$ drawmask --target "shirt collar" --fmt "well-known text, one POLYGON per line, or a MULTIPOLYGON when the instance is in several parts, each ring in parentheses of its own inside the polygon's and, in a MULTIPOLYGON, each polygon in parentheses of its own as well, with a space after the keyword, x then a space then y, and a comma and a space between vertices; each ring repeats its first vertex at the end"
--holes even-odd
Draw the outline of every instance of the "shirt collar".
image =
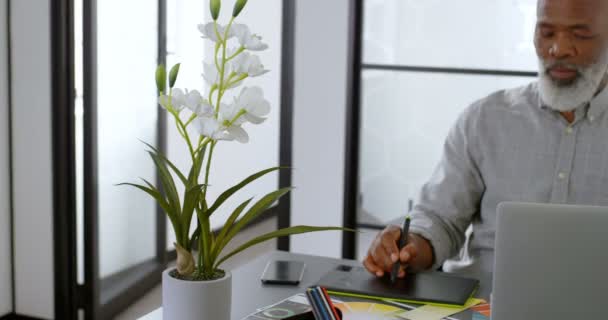
POLYGON ((606 86, 591 100, 589 109, 587 113, 587 118, 591 121, 598 118, 605 110, 608 106, 608 86, 606 86))

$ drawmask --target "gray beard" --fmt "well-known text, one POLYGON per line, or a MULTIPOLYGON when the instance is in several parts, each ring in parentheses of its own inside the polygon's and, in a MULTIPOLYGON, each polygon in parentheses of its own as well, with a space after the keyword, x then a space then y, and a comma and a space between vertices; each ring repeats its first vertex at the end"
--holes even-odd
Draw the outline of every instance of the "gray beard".
POLYGON ((608 69, 608 54, 603 54, 598 61, 586 67, 577 67, 579 76, 569 83, 561 83, 553 79, 547 72, 547 63, 539 59, 539 90, 542 101, 550 108, 560 112, 566 112, 571 111, 590 102, 595 95, 608 69))

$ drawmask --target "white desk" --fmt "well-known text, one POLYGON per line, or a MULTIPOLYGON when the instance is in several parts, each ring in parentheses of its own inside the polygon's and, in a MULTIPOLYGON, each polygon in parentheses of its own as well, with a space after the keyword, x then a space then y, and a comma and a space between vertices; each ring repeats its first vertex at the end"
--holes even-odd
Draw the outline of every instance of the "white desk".
MULTIPOLYGON (((276 251, 260 257, 245 265, 232 271, 233 281, 231 319, 240 320, 257 309, 277 302, 298 293, 303 292, 305 288, 315 284, 327 272, 339 265, 361 266, 361 262, 350 260, 344 260, 276 251), (292 260, 303 261, 307 265, 303 279, 299 286, 277 286, 263 285, 260 281, 260 277, 268 260, 292 260)), ((481 285, 477 296, 488 300, 491 277, 488 276, 481 280, 481 285)), ((162 320, 162 308, 160 308, 139 319, 141 320, 162 320)), ((453 317, 460 320, 468 320, 472 318, 471 311, 466 311, 453 317)))

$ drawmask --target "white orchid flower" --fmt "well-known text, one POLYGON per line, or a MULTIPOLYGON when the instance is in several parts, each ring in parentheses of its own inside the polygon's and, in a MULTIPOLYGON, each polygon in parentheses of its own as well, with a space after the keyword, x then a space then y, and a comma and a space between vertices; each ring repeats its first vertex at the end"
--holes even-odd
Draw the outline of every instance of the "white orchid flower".
POLYGON ((253 55, 247 52, 244 52, 239 55, 235 57, 232 63, 232 70, 238 74, 246 74, 249 76, 254 77, 262 75, 269 71, 264 69, 264 65, 262 64, 260 59, 257 55, 253 55))
MULTIPOLYGON (((213 86, 215 84, 219 84, 220 80, 219 73, 214 63, 203 62, 203 73, 202 75, 206 82, 209 86, 213 86)), ((226 64, 224 72, 225 78, 224 80, 226 81, 229 74, 232 73, 232 64, 226 64)), ((232 84, 227 88, 233 88, 237 87, 242 83, 237 82, 232 84)))
POLYGON ((239 126, 248 121, 254 124, 260 124, 266 120, 265 116, 269 114, 270 110, 270 103, 264 99, 262 89, 258 87, 244 87, 238 97, 234 99, 233 103, 229 105, 224 105, 220 108, 219 117, 220 123, 226 126, 231 125, 239 126))
MULTIPOLYGON (((217 33, 216 32, 214 22, 210 22, 205 24, 200 24, 197 26, 199 31, 203 34, 203 38, 205 38, 209 39, 214 42, 218 42, 219 38, 218 40, 217 34, 218 32, 220 36, 220 37, 224 37, 225 29, 226 31, 225 27, 219 24, 217 26, 217 33)), ((235 34, 232 28, 229 32, 227 37, 228 39, 232 38, 235 34)))
POLYGON ((176 89, 172 89, 172 93, 171 96, 163 95, 159 96, 158 103, 167 110, 171 110, 171 108, 179 113, 183 109, 185 105, 186 97, 183 90, 178 88, 174 88, 176 89))
POLYGON ((218 120, 213 117, 197 117, 193 122, 195 129, 202 135, 210 138, 214 140, 232 140, 231 138, 225 131, 226 128, 220 124, 218 120))
POLYGON ((213 85, 218 83, 219 81, 219 73, 217 69, 213 63, 211 63, 203 62, 203 77, 209 86, 213 86, 213 85))
POLYGON ((231 140, 233 139, 241 143, 246 143, 250 140, 249 139, 248 133, 240 126, 234 125, 227 128, 226 129, 228 135, 231 140))
POLYGON ((189 109, 194 113, 201 117, 206 116, 214 116, 214 108, 209 104, 208 100, 202 97, 198 90, 193 90, 188 92, 187 93, 185 99, 185 106, 189 109))
POLYGON ((220 109, 218 118, 222 124, 227 125, 241 125, 247 121, 242 115, 247 111, 245 110, 241 112, 242 108, 239 108, 236 102, 236 97, 233 103, 227 105, 223 105, 220 109))
POLYGON ((213 117, 199 117, 193 122, 194 126, 201 135, 209 137, 214 140, 223 140, 230 141, 235 140, 242 143, 246 143, 249 141, 249 137, 246 131, 241 126, 234 123, 230 123, 222 118, 216 119, 213 117))
POLYGON ((263 96, 263 90, 259 87, 244 87, 234 103, 234 108, 237 110, 244 110, 244 114, 242 116, 248 121, 254 124, 260 124, 266 120, 265 116, 269 114, 270 110, 270 103, 263 96))
POLYGON ((268 45, 262 42, 262 38, 256 34, 252 34, 248 26, 244 24, 234 24, 231 28, 230 32, 237 37, 241 46, 249 50, 254 51, 261 51, 267 49, 268 45))

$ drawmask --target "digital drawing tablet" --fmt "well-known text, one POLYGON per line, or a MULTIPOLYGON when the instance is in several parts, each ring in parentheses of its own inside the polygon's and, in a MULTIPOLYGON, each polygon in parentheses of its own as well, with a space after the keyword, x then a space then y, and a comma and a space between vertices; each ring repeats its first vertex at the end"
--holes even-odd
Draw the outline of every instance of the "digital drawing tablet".
POLYGON ((471 298, 478 288, 479 280, 461 277, 439 272, 429 272, 413 274, 408 274, 404 279, 398 279, 393 285, 390 280, 390 274, 380 278, 370 274, 362 267, 342 268, 338 266, 338 269, 330 271, 317 284, 326 288, 331 294, 358 297, 370 299, 386 299, 403 302, 422 303, 446 306, 463 306, 471 298))

